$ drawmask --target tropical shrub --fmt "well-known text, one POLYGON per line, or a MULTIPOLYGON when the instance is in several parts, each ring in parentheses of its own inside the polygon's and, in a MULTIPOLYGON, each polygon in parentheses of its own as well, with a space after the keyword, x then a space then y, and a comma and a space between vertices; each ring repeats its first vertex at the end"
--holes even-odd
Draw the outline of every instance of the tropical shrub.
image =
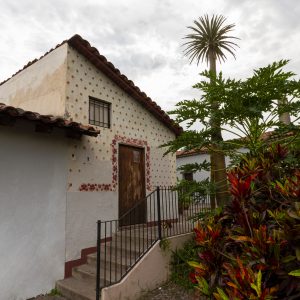
POLYGON ((190 279, 190 275, 193 274, 193 267, 189 266, 186 262, 189 260, 193 260, 197 259, 198 255, 198 247, 193 239, 188 241, 184 244, 182 248, 176 249, 173 253, 171 261, 171 281, 178 285, 183 287, 188 290, 192 290, 194 288, 195 280, 190 279))
POLYGON ((188 265, 194 269, 189 276, 194 286, 206 297, 219 300, 256 299, 300 299, 300 171, 298 167, 297 152, 292 152, 286 147, 276 144, 254 155, 250 153, 246 154, 238 166, 228 172, 228 180, 230 184, 231 201, 222 209, 212 216, 199 220, 195 230, 195 240, 197 256, 188 260, 188 265))

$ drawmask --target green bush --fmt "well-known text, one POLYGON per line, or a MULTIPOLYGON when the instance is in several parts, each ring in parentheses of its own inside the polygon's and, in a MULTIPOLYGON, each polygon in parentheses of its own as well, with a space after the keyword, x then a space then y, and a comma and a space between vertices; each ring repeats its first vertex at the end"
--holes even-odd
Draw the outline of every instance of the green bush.
MULTIPOLYGON (((195 229, 195 235, 194 242, 189 244, 174 256, 173 275, 177 283, 184 277, 189 278, 193 286, 199 290, 203 296, 219 300, 278 299, 284 300, 300 299, 300 171, 298 167, 297 153, 290 152, 287 148, 277 144, 254 155, 250 153, 245 155, 240 164, 228 173, 228 177, 232 199, 222 210, 199 221, 195 229), (190 269, 184 266, 184 260, 193 271, 188 274, 190 269)), ((184 286, 189 286, 184 280, 184 286)))
POLYGON ((198 251, 197 246, 194 239, 193 239, 185 243, 183 247, 174 251, 172 256, 171 263, 171 281, 178 285, 190 290, 194 288, 194 284, 191 281, 189 277, 190 274, 194 269, 185 262, 191 260, 196 259, 198 251))

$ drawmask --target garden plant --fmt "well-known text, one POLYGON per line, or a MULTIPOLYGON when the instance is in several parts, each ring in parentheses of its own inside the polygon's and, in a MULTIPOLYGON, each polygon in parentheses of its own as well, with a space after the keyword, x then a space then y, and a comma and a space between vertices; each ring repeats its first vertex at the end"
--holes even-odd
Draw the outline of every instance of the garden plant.
MULTIPOLYGON (((177 265, 187 266, 172 277, 179 281, 183 278, 187 278, 202 297, 220 300, 257 299, 282 299, 287 300, 300 299, 300 151, 299 145, 300 81, 293 79, 294 73, 285 71, 288 61, 283 60, 254 71, 254 75, 244 80, 224 79, 222 73, 215 75, 209 72, 202 73, 205 79, 194 86, 201 90, 202 96, 200 100, 186 100, 178 103, 175 113, 179 122, 189 122, 190 127, 199 120, 205 128, 198 130, 187 130, 173 142, 168 143, 168 152, 173 152, 179 149, 197 149, 210 148, 211 126, 209 116, 211 99, 219 98, 218 116, 222 130, 236 134, 239 138, 220 142, 218 148, 223 153, 233 158, 233 166, 227 169, 227 177, 229 189, 229 202, 223 206, 219 206, 209 214, 196 216, 196 224, 194 240, 180 252, 176 252, 173 264, 174 272, 178 271, 177 265), (292 123, 282 121, 282 114, 287 114, 291 117, 292 123), (248 149, 246 153, 239 152, 241 148, 248 149)), ((194 183, 185 182, 185 191, 197 191, 197 184, 202 191, 206 182, 194 183)), ((208 167, 206 161, 203 165, 189 164, 181 169, 195 172, 208 167)), ((208 188, 213 188, 211 183, 207 183, 208 188)))
MULTIPOLYGON (((223 62, 227 59, 226 54, 229 54, 235 58, 234 49, 239 46, 234 41, 239 39, 230 35, 236 25, 232 24, 226 24, 226 18, 221 15, 213 15, 210 19, 208 15, 205 15, 194 21, 194 26, 189 26, 191 33, 185 36, 186 41, 184 44, 186 47, 184 52, 191 62, 196 61, 197 65, 201 62, 206 61, 209 65, 210 74, 216 75, 217 71, 217 61, 223 62)), ((211 129, 210 140, 210 162, 211 180, 214 184, 215 188, 211 190, 210 197, 215 199, 211 203, 212 207, 215 208, 215 203, 220 204, 226 203, 228 197, 227 193, 225 162, 225 157, 223 152, 219 150, 219 143, 223 141, 221 130, 221 123, 218 117, 218 111, 220 106, 218 98, 211 98, 210 101, 210 121, 209 119, 211 129)))
POLYGON ((228 172, 228 179, 230 183, 231 202, 213 215, 199 220, 195 230, 195 243, 193 247, 197 254, 197 260, 188 260, 188 264, 194 269, 190 274, 191 280, 201 294, 218 300, 255 299, 300 299, 300 170, 294 161, 298 161, 298 153, 281 144, 273 144, 258 155, 247 154, 241 161, 239 165, 228 172))

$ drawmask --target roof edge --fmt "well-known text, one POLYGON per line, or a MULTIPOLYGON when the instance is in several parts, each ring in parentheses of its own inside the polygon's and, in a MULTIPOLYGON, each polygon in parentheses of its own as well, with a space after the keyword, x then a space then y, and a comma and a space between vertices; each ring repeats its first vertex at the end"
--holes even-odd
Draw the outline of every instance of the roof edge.
POLYGON ((86 125, 76 122, 65 119, 61 117, 56 117, 52 115, 43 115, 36 112, 23 110, 23 109, 1 103, 0 104, 0 125, 1 123, 1 116, 8 117, 7 124, 10 124, 10 119, 14 120, 21 119, 32 122, 37 122, 46 126, 53 128, 59 128, 66 129, 72 132, 74 132, 80 135, 97 136, 100 134, 100 130, 95 129, 93 126, 86 125))
POLYGON ((136 100, 146 109, 151 113, 168 128, 177 136, 181 134, 183 130, 166 112, 161 109, 161 107, 143 92, 130 80, 123 74, 110 62, 102 55, 99 52, 95 47, 92 47, 88 41, 83 39, 80 35, 76 34, 69 39, 64 41, 48 51, 38 59, 35 59, 29 62, 22 68, 10 77, 0 83, 0 86, 7 82, 15 76, 21 72, 46 56, 62 45, 67 43, 82 55, 88 60, 98 69, 102 72, 118 85, 122 89, 136 100))
POLYGON ((136 100, 156 117, 160 121, 178 136, 182 133, 183 129, 172 120, 167 113, 162 110, 161 107, 143 92, 130 80, 123 74, 110 62, 102 55, 99 52, 95 47, 92 47, 88 41, 83 39, 80 35, 76 34, 67 41, 69 45, 74 48, 88 60, 98 69, 106 75, 127 93, 131 96, 136 100))

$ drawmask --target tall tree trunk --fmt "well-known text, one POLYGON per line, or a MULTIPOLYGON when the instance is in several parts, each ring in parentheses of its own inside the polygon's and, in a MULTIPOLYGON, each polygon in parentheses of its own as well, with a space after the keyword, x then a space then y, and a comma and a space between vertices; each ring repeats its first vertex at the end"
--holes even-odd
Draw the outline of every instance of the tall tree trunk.
MULTIPOLYGON (((210 153, 211 169, 211 179, 214 184, 216 188, 215 193, 211 198, 211 207, 213 208, 215 207, 215 203, 219 206, 223 206, 227 202, 229 194, 228 193, 227 179, 226 170, 225 156, 223 152, 219 151, 218 143, 223 141, 221 130, 221 126, 220 121, 214 112, 216 112, 219 108, 218 101, 217 99, 212 102, 212 111, 211 115, 210 124, 212 132, 211 138, 212 152, 210 153)), ((213 52, 209 52, 209 59, 210 71, 216 75, 216 58, 213 52)))
MULTIPOLYGON (((283 123, 284 124, 289 125, 291 123, 290 114, 287 112, 283 112, 285 113, 279 114, 279 121, 283 123)), ((280 108, 280 107, 285 105, 287 103, 287 99, 285 98, 278 100, 278 108, 280 108)))

